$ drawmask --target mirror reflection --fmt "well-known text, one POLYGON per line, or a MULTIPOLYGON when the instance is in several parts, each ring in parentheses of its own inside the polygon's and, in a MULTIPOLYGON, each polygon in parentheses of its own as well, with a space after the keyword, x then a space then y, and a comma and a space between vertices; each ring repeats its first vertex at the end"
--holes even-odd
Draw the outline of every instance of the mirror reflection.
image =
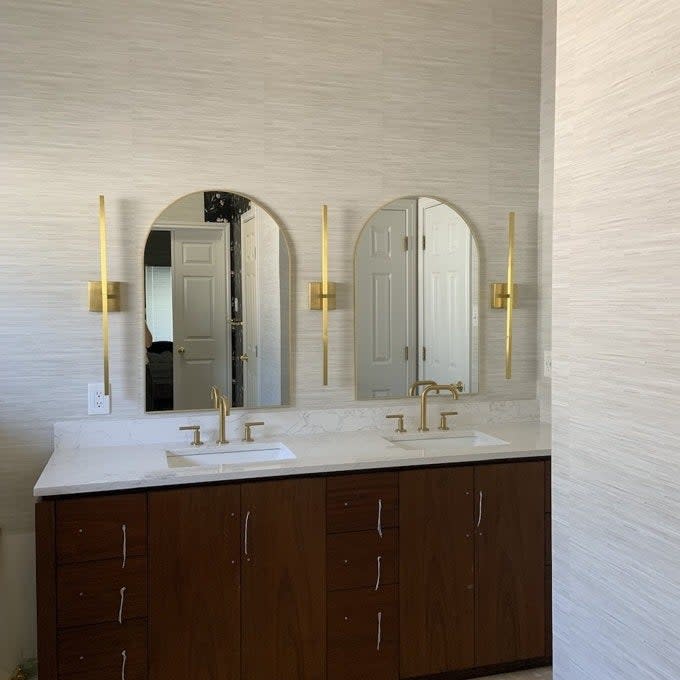
POLYGON ((290 352, 290 255, 285 236, 272 216, 252 199, 232 192, 207 191, 192 193, 174 202, 162 212, 151 227, 144 253, 145 334, 146 360, 146 411, 211 409, 210 388, 214 384, 238 407, 278 406, 289 402, 290 352))
POLYGON ((407 197, 392 202, 375 212, 366 223, 357 241, 354 260, 356 393, 358 399, 406 397, 411 386, 417 380, 432 380, 440 384, 463 383, 466 394, 478 391, 478 341, 479 257, 475 239, 467 223, 453 207, 438 199, 427 197, 407 197))

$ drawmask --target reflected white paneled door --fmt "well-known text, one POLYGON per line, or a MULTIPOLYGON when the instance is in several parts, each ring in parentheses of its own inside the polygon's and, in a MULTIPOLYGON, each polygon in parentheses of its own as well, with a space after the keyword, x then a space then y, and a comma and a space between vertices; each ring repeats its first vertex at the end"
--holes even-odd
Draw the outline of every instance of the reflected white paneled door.
POLYGON ((356 332, 357 395, 360 399, 367 398, 405 396, 415 375, 415 362, 413 358, 416 340, 411 327, 415 327, 415 243, 417 208, 417 199, 405 199, 394 202, 379 211, 369 220, 358 242, 355 263, 355 311, 357 315, 356 332), (406 237, 409 243, 409 250, 405 246, 406 237), (406 347, 410 350, 407 359, 406 347))
POLYGON ((225 254, 225 231, 221 229, 186 228, 173 230, 173 329, 174 333, 173 358, 174 385, 173 389, 174 409, 178 410, 210 408, 209 389, 212 383, 227 391, 226 273, 225 254))
POLYGON ((242 303, 243 335, 243 351, 247 358, 243 363, 244 399, 244 407, 251 407, 259 405, 259 325, 258 306, 259 294, 257 262, 258 257, 257 246, 257 222, 255 210, 252 210, 242 216, 241 230, 242 248, 242 280, 243 284, 242 303))
POLYGON ((468 391, 470 384, 471 313, 470 302, 472 237, 469 228, 460 215, 442 203, 430 198, 418 200, 419 225, 426 246, 420 248, 419 269, 419 321, 420 343, 426 350, 419 353, 421 379, 432 379, 439 383, 454 383, 461 379, 468 391))

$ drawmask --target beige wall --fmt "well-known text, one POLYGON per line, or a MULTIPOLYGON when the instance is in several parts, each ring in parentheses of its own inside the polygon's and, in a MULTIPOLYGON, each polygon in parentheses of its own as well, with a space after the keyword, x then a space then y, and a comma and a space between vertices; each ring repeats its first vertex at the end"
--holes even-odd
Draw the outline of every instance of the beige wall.
POLYGON ((680 675, 680 300, 674 292, 680 284, 680 15, 677 2, 662 0, 589 1, 559 0, 557 18, 557 94, 553 326, 553 563, 555 583, 555 680, 677 680, 680 675))
POLYGON ((506 214, 517 209, 519 280, 524 289, 516 324, 515 380, 503 380, 503 314, 488 312, 483 287, 480 400, 536 397, 536 285, 541 1, 537 0, 432 0, 407 4, 399 0, 278 0, 221 2, 89 0, 42 1, 7 0, 3 3, 0 40, 4 46, 1 119, 3 177, 0 210, 0 527, 29 532, 32 522, 30 489, 51 450, 51 423, 86 415, 86 384, 100 379, 100 319, 86 311, 86 281, 98 276, 96 214, 98 193, 106 194, 110 229, 110 276, 126 283, 126 311, 113 318, 111 336, 114 416, 142 413, 142 253, 148 227, 167 204, 192 190, 225 188, 249 194, 267 205, 286 227, 293 249, 295 351, 293 402, 302 407, 353 403, 352 248, 364 220, 380 205, 403 194, 436 195, 453 202, 473 224, 480 240, 481 281, 502 280, 506 254, 506 214), (320 318, 305 309, 305 282, 319 276, 319 205, 329 204, 331 225, 331 276, 339 285, 339 310, 331 314, 331 387, 320 386, 320 318))
POLYGON ((543 0, 541 79, 541 101, 540 134, 538 237, 538 294, 537 397, 540 403, 541 420, 547 422, 551 420, 551 377, 545 376, 544 367, 545 352, 551 350, 552 344, 551 332, 552 316, 552 251, 554 196, 555 95, 556 5, 556 0, 543 0))

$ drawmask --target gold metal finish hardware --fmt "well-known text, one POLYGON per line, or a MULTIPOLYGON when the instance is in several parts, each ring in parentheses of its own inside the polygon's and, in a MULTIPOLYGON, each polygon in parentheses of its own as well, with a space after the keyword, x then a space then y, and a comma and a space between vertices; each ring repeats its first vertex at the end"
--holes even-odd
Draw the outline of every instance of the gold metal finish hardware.
MULTIPOLYGON (((102 312, 102 297, 101 293, 102 287, 101 281, 88 281, 88 310, 91 312, 102 312)), ((121 311, 121 283, 108 281, 108 293, 107 297, 108 303, 108 312, 117 312, 121 311)))
POLYGON ((99 195, 99 237, 100 271, 100 287, 102 322, 102 332, 104 387, 104 396, 110 396, 109 353, 109 297, 107 251, 105 201, 103 195, 99 195))
POLYGON ((427 352, 426 347, 422 347, 422 360, 425 361, 426 361, 427 357, 427 352))
POLYGON ((509 212, 508 235, 507 283, 491 283, 491 308, 496 309, 506 308, 505 355, 505 376, 507 380, 512 378, 513 321, 513 312, 517 304, 517 286, 514 281, 515 233, 516 212, 509 212))
POLYGON ((213 385, 210 389, 210 396, 213 406, 218 412, 218 433, 216 443, 220 445, 229 443, 226 434, 226 419, 230 413, 231 403, 228 397, 222 393, 217 386, 213 385))
POLYGON ((265 424, 263 421, 253 421, 244 423, 244 436, 242 441, 247 442, 253 442, 255 441, 252 435, 252 428, 256 426, 261 426, 265 424))
POLYGON ((413 397, 414 396, 419 396, 419 387, 424 386, 432 385, 436 385, 436 382, 432 380, 419 380, 412 383, 409 390, 409 396, 413 397))
POLYGON ((426 237, 423 233, 422 240, 422 250, 425 250, 426 248, 426 237))
POLYGON ((178 354, 183 355, 184 355, 186 351, 185 347, 181 346, 179 347, 178 348, 178 354))
POLYGON ((447 416, 453 416, 458 415, 458 412, 449 411, 440 412, 440 424, 438 429, 441 431, 449 431, 450 429, 447 424, 447 416))
POLYGON ((408 346, 405 346, 404 349, 404 360, 407 361, 409 360, 409 350, 408 346))
POLYGON ((328 229, 328 210, 327 205, 322 205, 321 214, 321 282, 313 282, 308 285, 309 295, 309 309, 322 311, 322 385, 328 386, 329 328, 328 310, 336 308, 336 285, 328 281, 328 262, 329 252, 328 229))
POLYGON ((409 249, 409 238, 408 236, 404 236, 403 239, 403 249, 404 251, 408 251, 409 249))
POLYGON ((233 319, 229 319, 228 322, 232 327, 240 327, 244 325, 244 323, 241 319, 241 321, 233 319))
POLYGON ((404 414, 392 414, 386 416, 386 419, 398 419, 397 427, 394 432, 400 433, 404 433, 407 431, 404 427, 404 414))
POLYGON ((249 361, 249 357, 248 354, 243 354, 238 358, 243 362, 247 362, 249 361))
MULTIPOLYGON (((308 285, 308 294, 309 310, 316 311, 322 310, 322 282, 310 282, 308 285)), ((332 282, 328 282, 328 310, 336 310, 336 284, 332 282)))
POLYGON ((429 430, 427 423, 427 398, 430 392, 435 391, 439 394, 439 391, 447 391, 451 393, 454 400, 458 400, 460 391, 463 387, 462 382, 459 381, 456 385, 450 384, 444 385, 440 384, 428 385, 423 391, 420 398, 420 425, 418 429, 419 432, 428 432, 429 430))
POLYGON ((189 426, 183 426, 179 427, 179 431, 193 431, 193 440, 191 446, 197 447, 203 445, 200 436, 200 425, 191 425, 189 426))

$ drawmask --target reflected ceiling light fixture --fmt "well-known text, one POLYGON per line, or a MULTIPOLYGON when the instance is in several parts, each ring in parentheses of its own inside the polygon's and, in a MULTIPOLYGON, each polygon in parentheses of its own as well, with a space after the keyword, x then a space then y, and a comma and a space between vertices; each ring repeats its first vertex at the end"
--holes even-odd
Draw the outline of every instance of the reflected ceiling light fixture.
POLYGON ((516 213, 510 211, 508 229, 508 247, 507 282, 495 282, 490 284, 491 292, 491 309, 506 309, 505 356, 505 376, 508 380, 512 378, 513 321, 513 312, 517 305, 517 294, 518 286, 514 281, 515 229, 516 213))
POLYGON ((100 281, 88 281, 89 311, 102 313, 103 348, 104 396, 110 397, 109 357, 109 312, 117 312, 121 310, 121 283, 108 281, 106 223, 105 204, 104 195, 99 195, 99 233, 100 281))
POLYGON ((328 281, 328 257, 329 253, 328 236, 328 210, 327 205, 323 205, 321 211, 321 281, 310 282, 308 286, 309 300, 309 309, 322 311, 322 323, 323 383, 324 387, 328 385, 328 345, 329 341, 328 326, 328 311, 336 309, 336 284, 328 281))

